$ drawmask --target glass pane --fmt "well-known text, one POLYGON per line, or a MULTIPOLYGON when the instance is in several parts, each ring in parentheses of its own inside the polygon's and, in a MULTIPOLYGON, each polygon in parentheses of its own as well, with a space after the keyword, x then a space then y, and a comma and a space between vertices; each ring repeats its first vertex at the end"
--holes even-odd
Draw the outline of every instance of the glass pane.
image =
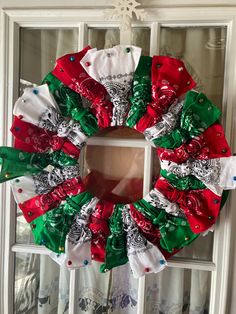
POLYGON ((167 55, 179 58, 183 60, 187 68, 197 83, 197 90, 204 92, 212 101, 215 104, 220 108, 222 107, 222 98, 224 74, 225 57, 226 37, 227 31, 226 27, 181 27, 177 28, 165 27, 161 27, 160 48, 160 55, 167 55))
POLYGON ((142 55, 148 56, 150 52, 150 29, 148 28, 133 28, 132 31, 132 44, 136 46, 138 46, 142 48, 142 55))
POLYGON ((97 28, 99 29, 93 28, 89 28, 88 31, 88 44, 93 48, 102 49, 106 48, 110 48, 120 43, 120 30, 118 29, 107 29, 97 28))
POLYGON ((76 309, 75 314, 82 314, 136 314, 137 312, 138 279, 135 279, 132 274, 128 264, 115 268, 113 270, 103 274, 102 275, 99 271, 100 264, 93 262, 92 267, 87 267, 76 271, 78 283, 79 281, 76 309))
POLYGON ((56 58, 68 53, 75 52, 78 50, 78 29, 35 29, 21 28, 20 35, 20 70, 21 94, 24 88, 33 84, 40 84, 42 80, 46 75, 49 72, 54 68, 56 58))
POLYGON ((146 314, 161 313, 179 314, 202 313, 206 314, 209 313, 209 306, 211 273, 206 271, 192 270, 173 268, 167 268, 159 274, 146 275, 146 299, 145 297, 146 314))
POLYGON ((100 198, 102 198, 115 203, 128 203, 136 200, 142 198, 143 194, 143 180, 144 158, 144 148, 132 148, 89 145, 85 148, 84 161, 84 173, 85 177, 83 179, 87 189, 94 195, 100 198))
POLYGON ((35 314, 39 313, 45 314, 68 313, 69 297, 69 272, 66 268, 60 267, 49 257, 44 255, 40 255, 23 253, 16 253, 15 258, 15 309, 14 313, 19 314, 35 314))

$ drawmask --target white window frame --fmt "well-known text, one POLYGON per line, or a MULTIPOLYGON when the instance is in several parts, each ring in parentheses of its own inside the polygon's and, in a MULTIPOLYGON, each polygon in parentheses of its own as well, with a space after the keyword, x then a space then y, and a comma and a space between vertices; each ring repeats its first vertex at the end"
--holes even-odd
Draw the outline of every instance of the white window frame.
MULTIPOLYGON (((1 9, 0 26, 0 123, 0 145, 12 146, 12 138, 9 131, 12 121, 12 106, 18 96, 19 52, 19 27, 40 28, 62 28, 79 27, 78 50, 82 49, 86 43, 87 27, 118 27, 119 23, 106 21, 99 5, 94 5, 92 0, 80 1, 80 9, 72 8, 74 2, 70 0, 71 5, 70 9, 45 9, 52 2, 43 0, 39 3, 45 7, 38 9, 28 9, 27 4, 33 1, 24 0, 22 9, 1 9), (87 9, 90 5, 94 9, 87 9)), ((191 1, 198 3, 198 7, 188 7, 189 1, 168 1, 169 8, 161 7, 166 5, 166 0, 154 1, 149 1, 151 6, 146 8, 147 15, 143 23, 134 23, 133 26, 147 26, 151 28, 150 55, 158 54, 159 50, 158 38, 161 26, 227 26, 227 33, 224 89, 223 96, 223 120, 226 136, 234 152, 235 150, 235 138, 236 124, 234 120, 236 101, 236 43, 236 6, 229 7, 225 6, 219 7, 209 5, 222 4, 220 0, 208 1, 191 1), (177 4, 184 7, 173 7, 177 4), (203 6, 208 3, 209 7, 203 6)), ((212 261, 207 261, 174 257, 170 259, 169 266, 182 268, 212 271, 211 281, 210 314, 216 314, 229 313, 230 304, 229 293, 232 253, 230 249, 233 243, 233 223, 236 219, 233 209, 233 202, 236 196, 233 191, 225 207, 215 229, 212 261)), ((20 252, 42 254, 46 254, 50 252, 45 248, 33 245, 15 244, 15 212, 9 209, 14 207, 9 184, 0 185, 0 202, 1 206, 0 225, 0 312, 4 314, 13 314, 14 262, 14 252, 20 252)), ((116 146, 141 147, 145 148, 144 179, 144 194, 148 192, 150 185, 152 153, 151 147, 145 140, 109 140, 100 138, 90 140, 90 144, 116 146)), ((77 286, 75 271, 70 272, 70 313, 76 313, 75 303, 77 286)), ((145 277, 139 280, 139 295, 138 314, 144 313, 144 305, 145 277)), ((19 5, 17 1, 11 1, 12 5, 19 5)), ((103 0, 100 5, 108 8, 103 0)), ((233 0, 225 4, 236 4, 233 0)))

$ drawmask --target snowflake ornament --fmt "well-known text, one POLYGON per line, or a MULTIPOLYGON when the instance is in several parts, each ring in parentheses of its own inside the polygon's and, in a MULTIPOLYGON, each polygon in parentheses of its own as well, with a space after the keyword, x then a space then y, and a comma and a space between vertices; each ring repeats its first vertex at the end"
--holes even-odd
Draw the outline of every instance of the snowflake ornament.
POLYGON ((116 19, 121 21, 120 31, 125 31, 130 28, 131 20, 133 16, 134 15, 135 15, 137 19, 143 20, 147 13, 143 10, 145 9, 136 8, 141 5, 135 0, 115 0, 113 4, 111 5, 115 8, 107 10, 106 9, 105 14, 107 19, 116 19))

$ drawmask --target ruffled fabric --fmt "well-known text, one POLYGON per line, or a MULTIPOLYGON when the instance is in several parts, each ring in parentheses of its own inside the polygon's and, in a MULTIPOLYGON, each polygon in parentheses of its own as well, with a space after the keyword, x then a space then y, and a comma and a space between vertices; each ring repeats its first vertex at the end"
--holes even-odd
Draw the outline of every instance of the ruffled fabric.
POLYGON ((17 204, 22 211, 25 218, 27 222, 30 222, 41 215, 50 210, 59 206, 62 201, 66 200, 66 198, 75 195, 84 191, 84 187, 81 181, 80 177, 76 178, 69 179, 60 184, 46 194, 38 195, 22 203, 17 204))
POLYGON ((53 259, 70 269, 74 269, 90 265, 92 260, 102 262, 100 272, 105 272, 129 261, 133 274, 137 278, 147 273, 162 271, 167 264, 166 260, 198 237, 212 228, 227 197, 227 192, 222 189, 236 189, 236 157, 231 156, 230 148, 226 140, 223 129, 219 122, 220 112, 204 94, 191 90, 196 85, 180 60, 164 56, 140 57, 141 49, 133 46, 117 46, 100 51, 87 47, 79 52, 66 55, 58 59, 54 70, 46 76, 41 86, 24 90, 24 94, 18 99, 14 108, 14 120, 11 130, 15 139, 15 148, 0 147, 0 161, 1 165, 0 182, 11 180, 11 186, 14 197, 27 222, 29 222, 37 244, 44 245, 54 252, 53 259), (155 145, 161 164, 160 176, 153 188, 144 198, 131 204, 114 204, 103 200, 99 200, 86 190, 81 180, 78 158, 87 138, 102 128, 125 125, 131 127, 143 133, 148 141, 155 145), (178 98, 187 92, 183 102, 178 98), (91 102, 90 107, 82 97, 91 102))
POLYGON ((136 224, 133 219, 132 219, 127 206, 123 206, 122 215, 123 220, 124 228, 127 234, 127 252, 130 265, 134 278, 138 278, 148 273, 157 273, 164 269, 167 265, 165 258, 159 249, 150 242, 142 235, 140 233, 136 224))
POLYGON ((71 116, 74 120, 79 122, 83 131, 87 136, 91 136, 98 131, 98 126, 96 117, 86 108, 84 108, 82 103, 82 99, 80 95, 69 88, 65 85, 50 72, 43 80, 42 84, 47 84, 49 89, 60 109, 62 116, 71 116))
POLYGON ((91 264, 91 244, 92 234, 90 228, 88 227, 88 223, 91 215, 95 208, 99 200, 95 197, 94 197, 83 205, 80 210, 78 214, 76 214, 72 224, 69 232, 66 238, 66 259, 65 261, 69 269, 77 268, 91 264))
POLYGON ((195 233, 200 233, 205 231, 209 229, 215 222, 219 214, 220 208, 221 197, 217 195, 210 190, 209 189, 181 191, 174 188, 168 181, 161 177, 160 177, 155 184, 155 188, 158 190, 172 203, 178 204, 182 211, 183 210, 186 217, 189 223, 191 230, 195 233))
POLYGON ((55 252, 60 254, 65 252, 65 245, 66 237, 70 229, 75 216, 79 212, 80 208, 92 198, 91 194, 87 192, 83 192, 75 196, 72 196, 66 200, 66 202, 58 207, 49 211, 42 215, 37 218, 30 223, 36 244, 43 245, 55 252))
POLYGON ((60 167, 72 165, 76 165, 78 162, 61 151, 54 152, 50 154, 42 153, 28 153, 24 151, 9 147, 0 147, 0 164, 1 168, 0 177, 0 183, 22 176, 41 172, 45 168, 49 165, 56 167, 60 167))
POLYGON ((11 186, 14 197, 17 203, 22 203, 37 195, 45 194, 52 190, 53 188, 67 180, 75 177, 79 176, 79 169, 78 164, 74 166, 67 166, 63 168, 54 168, 53 170, 49 171, 44 170, 40 173, 36 175, 28 176, 23 176, 19 179, 13 180, 11 182, 11 186))
MULTIPOLYGON (((154 56, 152 59, 152 71, 151 75, 152 83, 152 101, 146 105, 146 101, 143 102, 139 101, 139 98, 132 100, 132 104, 136 106, 131 106, 131 111, 129 115, 128 125, 133 127, 140 132, 144 132, 147 128, 151 127, 157 123, 161 118, 162 114, 166 112, 171 104, 179 97, 183 94, 190 90, 195 86, 195 82, 187 71, 182 61, 170 57, 162 56, 154 56), (132 116, 134 116, 136 110, 140 111, 142 110, 145 112, 142 117, 138 120, 137 118, 131 119, 132 116), (129 125, 129 121, 131 122, 129 125)), ((140 78, 138 85, 142 81, 140 78)), ((134 88, 137 89, 137 84, 134 88)), ((134 96, 136 94, 133 92, 134 96)))
MULTIPOLYGON (((189 224, 185 217, 178 217, 171 215, 160 209, 152 205, 148 202, 144 200, 141 200, 134 203, 130 206, 131 212, 135 213, 135 210, 143 214, 144 217, 152 222, 152 223, 159 231, 158 239, 159 247, 163 253, 166 258, 174 254, 180 249, 188 245, 200 235, 195 233, 191 229, 189 224)), ((142 224, 143 218, 139 214, 139 219, 141 226, 139 227, 143 230, 142 224)))
POLYGON ((85 145, 87 137, 83 132, 81 128, 80 123, 75 121, 72 119, 68 120, 64 119, 60 112, 58 107, 53 97, 50 93, 47 85, 45 84, 35 88, 26 88, 22 96, 17 100, 13 111, 14 115, 26 122, 30 123, 48 131, 55 132, 60 137, 66 137, 70 141, 76 146, 80 148, 85 145))
POLYGON ((186 162, 186 161, 191 158, 203 160, 201 159, 210 159, 223 157, 227 157, 231 156, 231 151, 229 146, 225 137, 223 127, 219 123, 215 123, 206 129, 203 133, 198 136, 191 139, 177 148, 173 149, 157 148, 157 154, 161 160, 167 160, 172 161, 176 163, 182 163, 186 162))
POLYGON ((105 262, 106 246, 107 239, 110 234, 110 230, 108 225, 108 221, 113 212, 114 208, 114 204, 111 203, 103 200, 100 200, 97 204, 95 209, 92 213, 90 217, 90 221, 88 225, 90 230, 91 230, 92 235, 91 244, 91 256, 93 260, 100 262, 105 262))
POLYGON ((175 175, 180 178, 184 178, 188 176, 194 176, 203 182, 206 186, 208 188, 215 193, 220 196, 224 189, 236 189, 236 157, 234 156, 224 158, 220 158, 201 160, 189 160, 185 163, 179 164, 165 160, 161 161, 161 168, 175 175))
POLYGON ((180 122, 178 126, 176 126, 175 130, 169 134, 163 136, 159 138, 153 139, 153 143, 157 146, 168 148, 172 149, 180 146, 184 142, 199 135, 218 120, 221 114, 220 110, 202 93, 198 93, 194 91, 189 91, 186 95, 183 108, 181 113, 180 122))
POLYGON ((80 63, 88 74, 91 77, 102 84, 106 89, 111 99, 113 106, 112 119, 111 126, 121 126, 125 124, 130 105, 128 98, 129 98, 134 71, 136 70, 141 54, 141 48, 133 46, 126 46, 118 45, 111 48, 100 50, 92 49, 87 51, 86 55, 82 59, 80 63))
POLYGON ((109 127, 111 123, 112 111, 112 105, 108 98, 107 92, 103 85, 96 81, 91 77, 89 76, 80 63, 81 60, 85 55, 91 48, 88 46, 78 53, 68 54, 56 60, 56 66, 52 73, 61 81, 71 89, 83 96, 87 98, 91 103, 91 112, 96 116, 98 123, 99 128, 104 128, 109 127))
POLYGON ((57 151, 61 150, 68 155, 78 159, 80 154, 80 149, 73 144, 66 138, 59 137, 56 133, 45 130, 38 127, 30 123, 25 122, 20 119, 23 117, 17 118, 19 117, 14 117, 13 124, 10 130, 14 136, 15 140, 14 141, 14 147, 18 149, 23 150, 27 152, 47 152, 50 150, 57 151))

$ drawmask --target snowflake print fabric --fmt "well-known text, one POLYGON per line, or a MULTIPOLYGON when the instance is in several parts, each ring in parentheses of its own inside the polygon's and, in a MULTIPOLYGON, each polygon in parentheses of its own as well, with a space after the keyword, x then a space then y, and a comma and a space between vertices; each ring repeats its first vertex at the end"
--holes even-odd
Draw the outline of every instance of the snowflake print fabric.
POLYGON ((236 157, 231 155, 231 151, 226 139, 223 128, 219 121, 222 112, 203 94, 193 89, 196 84, 186 69, 184 64, 181 60, 165 56, 141 56, 141 48, 133 46, 119 45, 112 48, 100 50, 88 46, 79 52, 67 54, 57 59, 55 67, 44 79, 41 86, 26 89, 16 102, 13 111, 14 116, 11 129, 14 139, 14 147, 0 147, 0 182, 10 181, 13 195, 26 220, 30 225, 36 244, 45 246, 52 251, 51 256, 55 261, 69 269, 89 267, 93 260, 101 263, 100 269, 102 273, 129 262, 134 276, 137 278, 149 273, 158 273, 168 266, 168 259, 193 241, 213 228, 227 197, 227 190, 236 189, 236 157), (139 131, 154 148, 160 161, 160 174, 150 191, 143 198, 128 204, 115 204, 104 199, 99 199, 85 188, 80 176, 83 170, 79 161, 80 154, 88 139, 98 131, 112 127, 126 127, 139 131))

